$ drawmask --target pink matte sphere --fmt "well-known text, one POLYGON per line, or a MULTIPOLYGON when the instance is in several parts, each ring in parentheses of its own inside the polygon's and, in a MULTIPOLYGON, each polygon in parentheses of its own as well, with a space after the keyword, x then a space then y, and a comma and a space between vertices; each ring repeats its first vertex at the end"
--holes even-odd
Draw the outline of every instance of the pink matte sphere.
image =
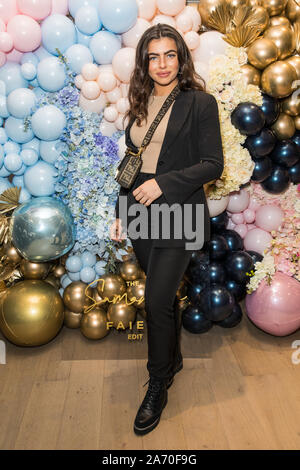
POLYGON ((284 214, 280 207, 270 204, 262 206, 256 211, 256 216, 255 221, 256 225, 266 231, 270 232, 273 230, 277 230, 281 224, 284 216, 284 214))
POLYGON ((229 200, 227 208, 228 211, 235 213, 239 213, 243 211, 247 208, 248 208, 250 197, 250 195, 248 191, 244 189, 240 189, 242 190, 232 192, 229 196, 229 200))
POLYGON ((245 250, 250 250, 255 251, 261 254, 263 254, 264 251, 272 240, 272 237, 269 232, 267 232, 259 228, 255 228, 253 229, 248 231, 244 239, 244 246, 245 250))

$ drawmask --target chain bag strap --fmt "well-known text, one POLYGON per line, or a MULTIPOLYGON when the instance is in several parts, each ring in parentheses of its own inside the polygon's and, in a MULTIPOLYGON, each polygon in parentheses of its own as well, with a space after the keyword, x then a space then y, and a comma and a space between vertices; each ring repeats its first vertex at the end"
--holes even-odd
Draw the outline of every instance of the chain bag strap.
POLYGON ((158 125, 162 119, 180 91, 179 85, 176 85, 167 98, 164 102, 157 115, 147 132, 143 140, 142 144, 137 153, 133 152, 131 148, 126 148, 125 155, 117 168, 115 176, 115 180, 123 187, 129 189, 133 184, 137 177, 143 162, 141 156, 143 152, 147 146, 150 142, 153 135, 158 125))

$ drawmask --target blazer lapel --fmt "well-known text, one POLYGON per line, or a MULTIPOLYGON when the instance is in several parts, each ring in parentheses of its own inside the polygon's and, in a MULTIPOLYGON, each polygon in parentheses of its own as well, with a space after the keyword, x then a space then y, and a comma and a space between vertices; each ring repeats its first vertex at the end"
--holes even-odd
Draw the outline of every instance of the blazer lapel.
MULTIPOLYGON (((158 162, 167 151, 175 139, 180 133, 180 131, 187 117, 193 102, 194 94, 191 90, 187 91, 180 91, 176 98, 172 108, 166 131, 160 153, 158 158, 158 162)), ((126 145, 136 152, 138 151, 137 147, 133 143, 130 136, 130 129, 135 119, 131 119, 125 130, 125 139, 126 145)))

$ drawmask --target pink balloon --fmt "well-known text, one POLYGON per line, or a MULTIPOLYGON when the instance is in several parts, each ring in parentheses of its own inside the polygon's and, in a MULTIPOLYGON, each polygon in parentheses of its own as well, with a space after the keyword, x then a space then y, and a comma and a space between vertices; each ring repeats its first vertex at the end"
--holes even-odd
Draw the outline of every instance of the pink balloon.
POLYGON ((282 222, 284 214, 280 207, 270 204, 262 206, 258 209, 256 213, 256 217, 255 221, 256 225, 264 230, 271 232, 273 230, 277 230, 282 222))
POLYGON ((106 107, 103 114, 105 119, 109 122, 115 122, 119 115, 119 113, 115 105, 111 105, 106 107))
POLYGON ((224 54, 227 46, 226 42, 223 40, 223 36, 220 32, 216 31, 208 31, 200 34, 200 44, 193 52, 193 59, 196 61, 200 61, 209 64, 210 59, 216 55, 224 54))
POLYGON ((193 50, 199 46, 200 38, 200 36, 194 31, 188 31, 184 36, 185 41, 187 45, 190 50, 193 50))
POLYGON ((243 213, 245 222, 248 223, 252 223, 255 219, 255 211, 251 209, 247 208, 243 213))
POLYGON ((0 0, 0 17, 6 24, 12 18, 16 15, 18 14, 17 3, 16 5, 16 0, 0 0))
POLYGON ((184 9, 186 1, 184 0, 157 0, 157 6, 160 12, 166 15, 170 15, 174 16, 178 14, 184 9))
POLYGON ((227 224, 226 229, 231 230, 233 230, 236 226, 237 225, 233 223, 231 219, 229 219, 227 224))
POLYGON ((101 70, 97 79, 97 82, 100 87, 103 91, 107 92, 111 91, 117 87, 117 80, 113 72, 106 71, 102 72, 101 70))
POLYGON ((257 327, 268 333, 278 336, 284 336, 292 333, 300 327, 300 282, 284 273, 276 272, 272 279, 270 287, 265 280, 262 280, 257 289, 251 294, 247 294, 245 300, 246 310, 249 317, 257 327))
POLYGON ((8 52, 12 50, 13 48, 13 40, 11 36, 6 32, 0 32, 0 51, 4 52, 8 52))
POLYGON ((263 254, 264 251, 270 243, 272 239, 272 237, 269 232, 267 232, 259 228, 254 228, 256 229, 249 230, 246 235, 244 239, 244 246, 245 250, 250 250, 255 251, 261 254, 263 254))
POLYGON ((86 99, 93 100, 97 99, 100 95, 100 90, 99 86, 96 81, 85 81, 82 86, 81 88, 81 92, 86 99))
POLYGON ((0 18, 0 32, 5 32, 6 30, 6 25, 4 21, 0 18))
POLYGON ((99 97, 97 99, 93 100, 86 99, 82 94, 80 94, 79 101, 79 105, 81 108, 90 112, 99 113, 105 108, 106 104, 107 101, 104 93, 101 93, 99 97))
POLYGON ((114 73, 118 79, 125 83, 130 83, 130 78, 135 66, 135 59, 136 49, 131 47, 124 47, 117 51, 113 58, 112 63, 114 73))
POLYGON ((52 7, 51 14, 58 14, 67 15, 69 11, 68 4, 68 0, 52 0, 52 7))
POLYGON ((157 14, 153 19, 151 23, 151 26, 153 26, 159 23, 164 23, 168 24, 173 27, 176 28, 176 24, 175 19, 171 16, 161 14, 157 14))
POLYGON ((183 12, 186 13, 192 18, 193 24, 192 30, 196 33, 199 29, 201 24, 201 18, 198 9, 194 8, 196 7, 190 6, 189 5, 184 8, 183 12))
POLYGON ((238 224, 243 224, 244 222, 244 217, 243 213, 233 213, 231 218, 233 223, 238 224))
POLYGON ((7 61, 12 62, 20 63, 21 59, 23 55, 23 53, 15 49, 14 48, 11 52, 6 54, 6 57, 7 61))
POLYGON ((122 93, 119 87, 115 87, 112 91, 106 93, 107 100, 111 103, 117 103, 118 100, 122 97, 122 93))
POLYGON ((17 15, 10 20, 7 26, 7 32, 12 36, 14 43, 14 48, 22 52, 29 52, 35 49, 40 46, 41 40, 41 29, 39 24, 33 19, 28 16, 24 15, 17 15))
POLYGON ((243 211, 248 207, 250 196, 248 191, 244 189, 242 189, 238 191, 234 191, 229 194, 229 202, 227 208, 227 210, 234 213, 238 213, 243 211))
POLYGON ((5 53, 1 52, 0 53, 0 66, 1 68, 4 64, 5 65, 7 59, 5 53))
POLYGON ((252 229, 256 228, 258 227, 254 224, 248 224, 247 227, 248 231, 252 229))
POLYGON ((123 46, 136 48, 139 41, 139 40, 144 32, 151 26, 149 22, 146 20, 142 18, 138 18, 134 26, 130 29, 129 30, 122 34, 122 41, 124 45, 123 46))
POLYGON ((156 0, 137 0, 138 10, 138 16, 145 19, 149 21, 150 20, 154 17, 156 10, 156 0))
POLYGON ((193 22, 191 16, 186 13, 183 12, 176 16, 176 25, 178 29, 185 33, 192 30, 193 24, 193 22))
POLYGON ((234 229, 242 238, 244 238, 248 231, 247 226, 244 224, 237 224, 234 229))
POLYGON ((31 17, 36 20, 41 20, 45 18, 50 14, 52 5, 50 0, 17 0, 17 5, 21 14, 27 15, 31 17))
POLYGON ((97 80, 99 73, 99 71, 97 65, 92 63, 88 63, 84 65, 83 66, 81 72, 82 75, 85 80, 97 80))
POLYGON ((254 211, 258 210, 261 205, 252 197, 250 197, 250 201, 249 204, 248 209, 254 210, 254 211))

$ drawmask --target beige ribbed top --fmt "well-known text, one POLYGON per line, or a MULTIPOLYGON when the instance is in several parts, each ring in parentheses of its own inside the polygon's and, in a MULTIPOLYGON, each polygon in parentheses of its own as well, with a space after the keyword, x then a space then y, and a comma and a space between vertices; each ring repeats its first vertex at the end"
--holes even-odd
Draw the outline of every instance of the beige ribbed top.
MULTIPOLYGON (((146 148, 142 155, 142 159, 143 163, 140 172, 155 173, 158 159, 163 141, 164 139, 171 111, 175 101, 173 102, 157 127, 148 146, 146 148)), ((141 127, 138 127, 135 120, 131 127, 130 132, 130 136, 132 141, 135 146, 140 147, 145 136, 150 126, 167 97, 169 95, 157 96, 151 94, 148 103, 148 116, 146 121, 143 121, 141 127)))

